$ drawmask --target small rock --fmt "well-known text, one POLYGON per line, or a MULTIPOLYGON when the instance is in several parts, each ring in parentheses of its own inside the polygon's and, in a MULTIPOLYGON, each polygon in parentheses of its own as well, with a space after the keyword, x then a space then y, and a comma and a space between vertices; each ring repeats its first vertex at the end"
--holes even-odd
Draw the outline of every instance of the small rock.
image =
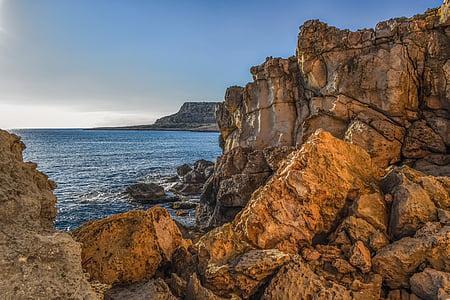
POLYGON ((181 177, 185 175, 191 171, 192 171, 191 165, 190 167, 188 164, 184 164, 180 166, 178 166, 176 170, 178 175, 181 176, 181 177))
POLYGON ((197 160, 194 164, 194 170, 195 170, 202 173, 209 167, 214 166, 214 164, 213 162, 202 159, 201 160, 197 160))
POLYGON ((189 214, 190 213, 186 210, 178 210, 177 212, 176 210, 176 215, 179 216, 185 216, 189 214))
POLYGON ((183 176, 182 180, 184 183, 188 183, 195 184, 204 183, 206 179, 202 173, 196 170, 192 170, 185 175, 183 176))
POLYGON ((161 186, 157 184, 153 183, 139 183, 128 187, 126 190, 129 195, 136 200, 146 201, 147 200, 154 200, 163 197, 165 194, 164 188, 161 186))
POLYGON ((171 206, 172 209, 193 209, 197 207, 197 203, 190 202, 186 201, 177 201, 172 203, 171 206))
POLYGON ((353 247, 351 248, 350 255, 350 260, 349 260, 352 265, 358 268, 364 273, 368 273, 370 270, 372 265, 371 260, 371 256, 370 252, 367 248, 362 241, 357 241, 353 247))
POLYGON ((336 269, 339 273, 344 274, 351 273, 355 271, 355 269, 350 263, 343 259, 339 258, 337 258, 332 262, 332 266, 336 268, 336 269))
POLYGON ((440 299, 438 296, 440 294, 450 294, 450 273, 443 272, 428 268, 426 268, 423 272, 414 274, 410 279, 411 290, 417 295, 423 299, 427 300, 440 299))
POLYGON ((438 216, 439 222, 445 225, 450 225, 450 210, 438 209, 438 216))

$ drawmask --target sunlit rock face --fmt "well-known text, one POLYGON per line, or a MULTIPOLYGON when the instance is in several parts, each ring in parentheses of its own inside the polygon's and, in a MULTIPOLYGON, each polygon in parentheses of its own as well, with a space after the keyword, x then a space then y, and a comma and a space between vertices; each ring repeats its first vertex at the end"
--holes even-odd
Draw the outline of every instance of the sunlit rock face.
MULTIPOLYGON (((243 87, 234 86, 227 89, 223 103, 218 106, 216 114, 221 136, 224 154, 222 160, 234 161, 238 152, 262 151, 276 147, 300 147, 312 133, 321 128, 340 138, 364 148, 379 167, 385 168, 391 165, 406 164, 427 174, 439 176, 450 176, 450 156, 448 152, 450 140, 450 53, 449 4, 446 0, 442 7, 411 18, 393 19, 379 23, 375 28, 355 31, 341 30, 316 20, 308 21, 301 27, 295 56, 288 58, 268 58, 262 65, 251 68, 254 81, 243 87)), ((265 183, 275 170, 269 170, 264 179, 246 185, 239 205, 224 205, 225 201, 218 192, 222 186, 229 185, 229 177, 224 177, 222 167, 216 166, 215 186, 205 192, 199 214, 199 223, 205 226, 212 226, 231 220, 249 199, 248 193, 265 183)), ((236 178, 243 172, 236 172, 232 175, 236 178)))
POLYGON ((55 185, 47 176, 36 169, 36 163, 23 162, 22 153, 25 147, 18 137, 0 129, 0 277, 0 293, 3 299, 98 299, 87 280, 81 266, 81 248, 68 233, 59 232, 54 230, 53 223, 56 213, 56 198, 52 192, 55 185))

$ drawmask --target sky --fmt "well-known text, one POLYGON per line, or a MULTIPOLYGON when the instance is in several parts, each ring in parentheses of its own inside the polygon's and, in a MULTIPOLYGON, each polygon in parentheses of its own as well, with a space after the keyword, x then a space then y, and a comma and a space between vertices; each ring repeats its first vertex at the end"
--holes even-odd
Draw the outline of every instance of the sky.
POLYGON ((295 54, 299 26, 308 19, 319 19, 339 28, 354 29, 374 27, 378 21, 400 16, 410 16, 440 5, 441 1, 411 0, 296 0, 178 0, 0 0, 0 128, 71 128, 144 124, 152 123, 157 117, 176 112, 184 101, 222 101, 226 87, 233 85, 243 85, 252 80, 248 69, 263 62, 267 56, 288 57, 295 54))

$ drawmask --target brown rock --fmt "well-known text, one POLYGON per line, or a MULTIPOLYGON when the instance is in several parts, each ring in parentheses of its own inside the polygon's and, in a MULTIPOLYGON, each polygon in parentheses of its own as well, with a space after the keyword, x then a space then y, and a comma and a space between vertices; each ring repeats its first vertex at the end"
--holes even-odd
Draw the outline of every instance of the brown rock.
POLYGON ((251 250, 226 264, 221 266, 213 264, 209 264, 205 272, 205 285, 217 294, 224 296, 229 296, 232 294, 237 294, 246 300, 255 293, 260 286, 264 284, 266 279, 276 271, 277 269, 290 260, 290 256, 274 249, 270 250, 251 250))
POLYGON ((189 282, 188 282, 186 298, 188 300, 222 300, 227 298, 223 298, 216 295, 211 291, 202 286, 200 281, 198 278, 196 273, 194 273, 190 278, 189 282))
POLYGON ((371 255, 369 249, 365 246, 363 242, 359 241, 357 241, 352 248, 350 252, 350 257, 349 262, 354 266, 358 268, 364 273, 368 273, 371 269, 372 264, 371 259, 371 255))
POLYGON ((369 156, 360 148, 337 139, 327 133, 319 131, 309 139, 300 150, 294 152, 278 171, 268 184, 254 193, 248 205, 236 218, 232 223, 212 231, 201 238, 197 244, 200 262, 208 261, 213 263, 222 262, 241 253, 250 248, 265 249, 278 249, 287 253, 297 253, 303 246, 311 243, 314 236, 329 231, 332 227, 349 200, 357 193, 363 194, 375 188, 379 177, 379 171, 372 163, 369 156))
POLYGON ((262 299, 269 299, 273 300, 280 299, 346 299, 351 299, 351 292, 341 285, 335 283, 315 274, 306 264, 293 262, 281 268, 275 277, 274 277, 265 291, 262 299))
POLYGON ((436 207, 448 208, 450 199, 449 194, 450 189, 447 183, 447 178, 431 177, 407 167, 400 168, 393 168, 383 179, 381 183, 384 192, 392 194, 393 198, 392 206, 390 216, 390 232, 396 238, 412 235, 427 222, 436 221, 438 217, 436 207))
POLYGON ((423 272, 414 274, 410 279, 411 290, 417 295, 423 299, 427 300, 440 299, 445 299, 438 296, 443 295, 450 296, 450 273, 447 273, 434 270, 435 269, 426 268, 423 272))
POLYGON ((117 287, 113 288, 105 293, 105 300, 120 300, 124 299, 135 300, 177 300, 178 298, 173 295, 170 290, 166 283, 162 279, 158 278, 159 279, 153 279, 145 283, 139 283, 124 287, 117 287))
POLYGON ((88 223, 73 232, 75 239, 82 243, 82 266, 90 274, 92 279, 105 283, 129 283, 141 281, 152 277, 161 263, 165 261, 170 261, 175 250, 185 243, 177 226, 172 220, 165 209, 158 207, 154 207, 146 211, 131 211, 88 223))
POLYGON ((0 290, 1 298, 8 299, 55 299, 99 299, 89 283, 81 267, 81 252, 80 245, 73 240, 69 234, 57 231, 53 227, 56 210, 55 206, 56 198, 52 192, 55 185, 47 176, 36 169, 36 164, 23 162, 22 153, 25 147, 18 137, 0 129, 0 275, 0 290))
POLYGON ((430 223, 418 231, 414 238, 408 237, 403 238, 385 247, 378 252, 372 260, 373 270, 383 276, 385 283, 392 289, 397 289, 401 287, 409 288, 409 277, 413 275, 421 264, 427 262, 436 270, 448 272, 450 269, 450 234, 450 227, 446 226, 442 227, 439 223, 430 223))

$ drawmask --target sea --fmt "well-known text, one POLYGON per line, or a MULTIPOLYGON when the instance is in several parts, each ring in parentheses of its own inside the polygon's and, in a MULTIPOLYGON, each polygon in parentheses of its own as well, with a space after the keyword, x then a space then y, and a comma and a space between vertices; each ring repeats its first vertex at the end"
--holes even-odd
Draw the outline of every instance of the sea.
MULTIPOLYGON (((88 221, 131 210, 149 208, 152 204, 136 202, 125 193, 125 189, 132 184, 140 182, 156 182, 166 186, 170 185, 168 178, 176 174, 176 167, 184 163, 192 163, 199 159, 203 159, 215 161, 221 153, 218 140, 220 135, 215 132, 163 131, 128 131, 65 129, 19 129, 10 131, 20 136, 25 144, 24 159, 38 164, 38 169, 48 175, 57 185, 55 192, 58 199, 57 205, 58 211, 55 227, 62 230, 72 230, 88 221)), ((159 204, 167 208, 172 216, 188 226, 194 223, 194 212, 185 217, 177 217, 167 204, 159 204)))

